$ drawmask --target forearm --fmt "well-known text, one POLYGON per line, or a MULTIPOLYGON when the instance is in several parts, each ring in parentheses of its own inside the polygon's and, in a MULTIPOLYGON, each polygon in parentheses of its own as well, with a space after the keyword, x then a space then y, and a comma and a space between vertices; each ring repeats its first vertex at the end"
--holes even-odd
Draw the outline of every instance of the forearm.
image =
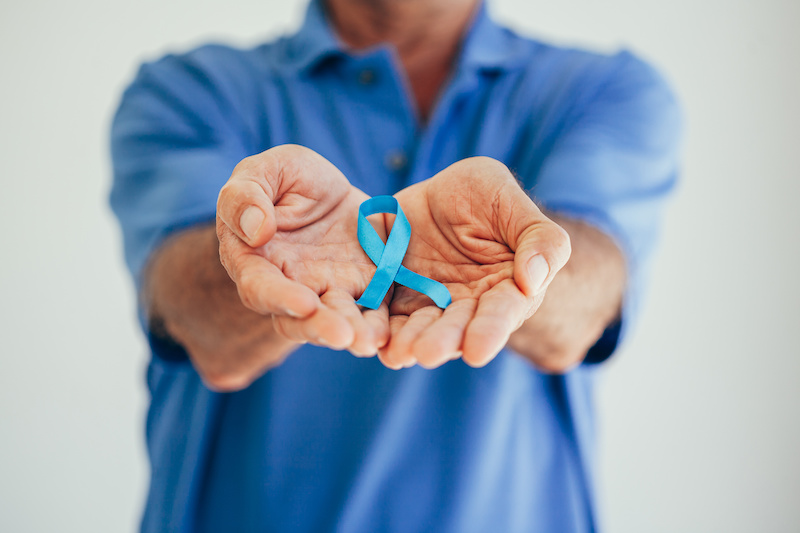
POLYGON ((206 383, 218 390, 234 390, 243 388, 270 368, 280 363, 297 345, 276 332, 271 317, 258 314, 244 307, 234 285, 219 260, 219 243, 213 226, 204 226, 187 230, 169 239, 158 251, 147 271, 144 296, 151 326, 172 338, 186 349, 193 364, 206 383))
POLYGON ((557 275, 549 287, 543 302, 535 314, 522 325, 510 338, 508 345, 543 370, 556 373, 563 372, 581 362, 589 349, 600 337, 607 326, 619 317, 626 276, 624 259, 619 249, 607 235, 589 225, 548 213, 548 216, 568 232, 572 246, 572 254, 567 264, 557 275))

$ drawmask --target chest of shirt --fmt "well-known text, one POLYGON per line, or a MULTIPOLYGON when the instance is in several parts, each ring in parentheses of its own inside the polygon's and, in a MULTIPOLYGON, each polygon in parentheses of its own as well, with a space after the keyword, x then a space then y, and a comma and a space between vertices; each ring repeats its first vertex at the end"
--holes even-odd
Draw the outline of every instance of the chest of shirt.
POLYGON ((254 145, 260 151, 279 144, 294 143, 312 148, 335 164, 353 184, 371 195, 391 194, 409 185, 426 179, 458 160, 473 156, 490 156, 506 163, 529 188, 535 184, 537 171, 566 119, 568 106, 553 104, 560 95, 552 89, 545 90, 524 71, 502 72, 485 72, 474 70, 456 70, 444 88, 427 123, 421 125, 406 82, 391 53, 384 49, 360 57, 341 57, 320 66, 312 73, 268 77, 262 89, 263 105, 254 145))

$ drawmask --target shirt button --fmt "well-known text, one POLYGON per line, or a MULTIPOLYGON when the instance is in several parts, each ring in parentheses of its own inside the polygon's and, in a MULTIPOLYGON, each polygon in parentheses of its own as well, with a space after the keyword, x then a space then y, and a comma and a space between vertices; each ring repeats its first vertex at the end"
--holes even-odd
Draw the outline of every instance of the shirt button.
POLYGON ((368 69, 364 69, 359 73, 358 80, 360 84, 365 85, 370 85, 374 83, 376 76, 374 70, 368 69))
POLYGON ((389 152, 386 157, 385 161, 387 167, 391 170, 396 172, 401 170, 406 167, 408 161, 407 157, 403 151, 398 150, 394 150, 389 152))

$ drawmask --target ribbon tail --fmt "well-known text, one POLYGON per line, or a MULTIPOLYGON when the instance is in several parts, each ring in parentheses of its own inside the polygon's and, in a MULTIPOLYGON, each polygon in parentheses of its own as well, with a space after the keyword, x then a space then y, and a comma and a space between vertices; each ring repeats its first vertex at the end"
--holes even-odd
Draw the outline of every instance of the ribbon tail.
POLYGON ((447 288, 441 283, 416 273, 402 266, 401 266, 395 280, 398 283, 430 297, 439 308, 444 309, 452 302, 452 297, 447 288))

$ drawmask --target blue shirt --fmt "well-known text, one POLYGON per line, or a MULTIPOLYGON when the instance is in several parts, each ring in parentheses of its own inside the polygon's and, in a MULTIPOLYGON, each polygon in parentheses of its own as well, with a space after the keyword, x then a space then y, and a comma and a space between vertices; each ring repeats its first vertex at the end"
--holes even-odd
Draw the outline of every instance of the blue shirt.
POLYGON ((542 206, 587 221, 613 236, 627 258, 629 284, 621 323, 610 326, 582 366, 565 375, 544 375, 517 354, 505 350, 485 368, 475 370, 456 360, 436 369, 387 370, 377 361, 305 345, 245 390, 227 395, 208 391, 180 348, 148 333, 153 354, 146 379, 152 396, 147 422, 147 442, 153 473, 141 530, 145 531, 405 532, 590 531, 597 529, 593 492, 594 439, 591 391, 595 364, 611 355, 635 316, 665 197, 674 186, 680 121, 675 99, 655 70, 626 51, 609 56, 551 46, 521 37, 492 23, 482 6, 465 36, 459 58, 427 124, 421 124, 395 51, 386 46, 351 54, 337 41, 318 2, 312 2, 303 27, 293 36, 247 50, 211 45, 144 65, 124 95, 111 132, 115 179, 110 201, 122 225, 127 261, 138 288, 150 253, 173 231, 214 220, 217 194, 240 159, 283 143, 299 143, 321 153, 368 195, 391 194, 469 156, 488 155, 507 163, 542 206))

